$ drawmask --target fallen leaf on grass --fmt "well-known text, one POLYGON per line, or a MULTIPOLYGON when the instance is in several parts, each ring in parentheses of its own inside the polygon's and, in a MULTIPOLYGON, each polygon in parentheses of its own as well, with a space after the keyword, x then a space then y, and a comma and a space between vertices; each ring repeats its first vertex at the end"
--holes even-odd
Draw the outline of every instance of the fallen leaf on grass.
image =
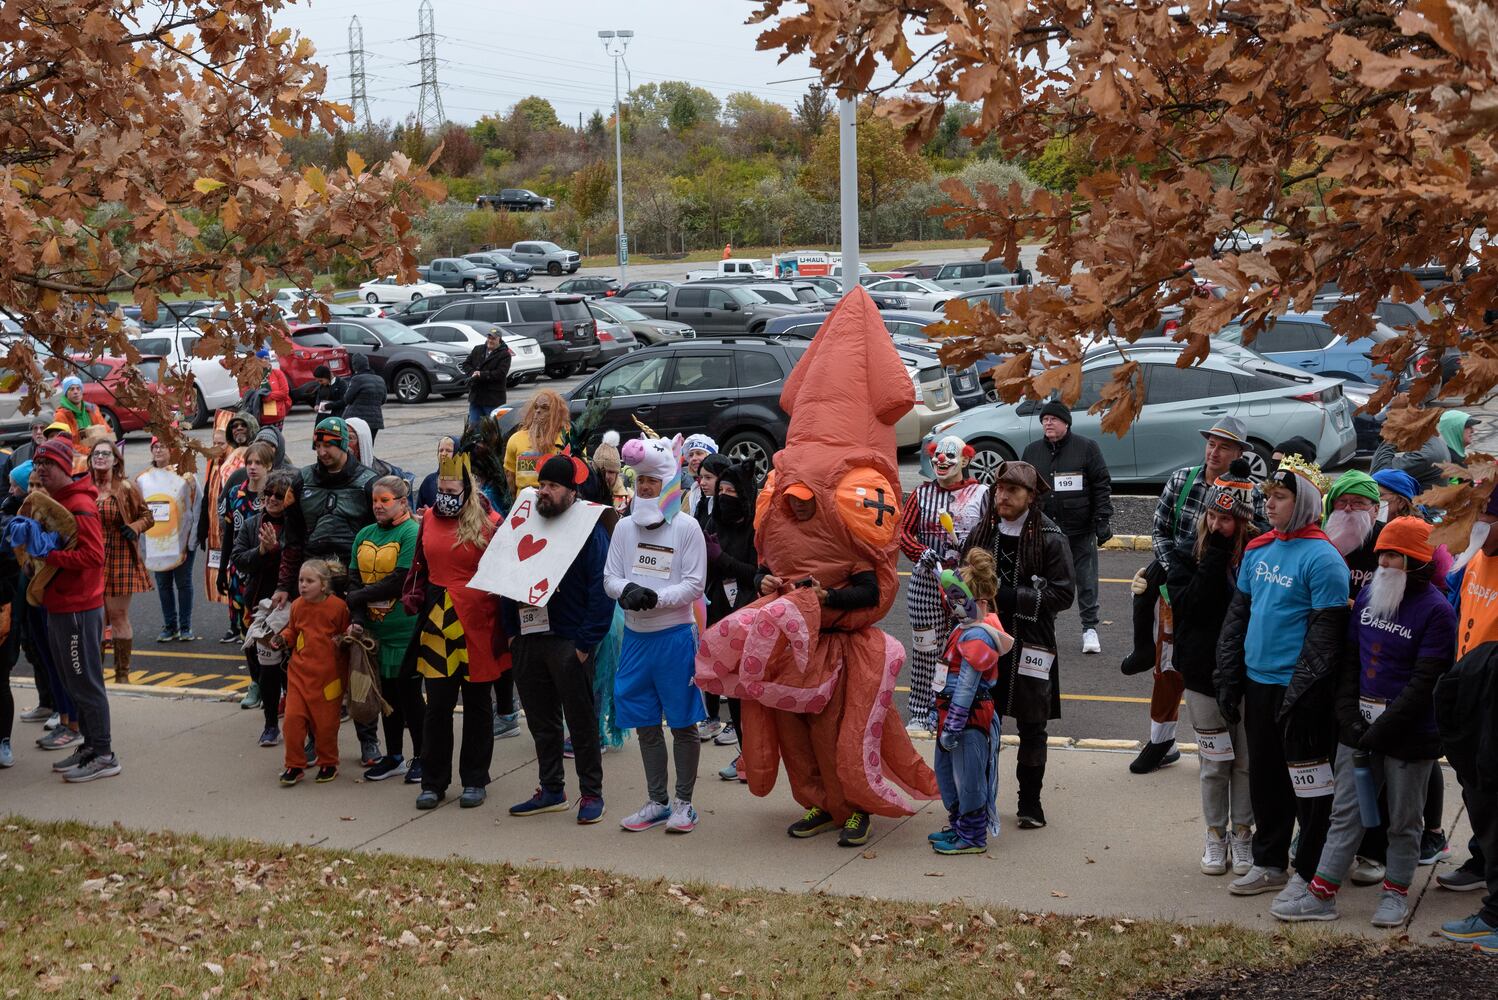
POLYGON ((1064 969, 1070 969, 1073 964, 1073 958, 1067 951, 1063 950, 1056 955, 1056 965, 1064 969))
POLYGON ((224 975, 224 969, 222 965, 212 962, 203 962, 202 967, 215 977, 220 977, 224 975))

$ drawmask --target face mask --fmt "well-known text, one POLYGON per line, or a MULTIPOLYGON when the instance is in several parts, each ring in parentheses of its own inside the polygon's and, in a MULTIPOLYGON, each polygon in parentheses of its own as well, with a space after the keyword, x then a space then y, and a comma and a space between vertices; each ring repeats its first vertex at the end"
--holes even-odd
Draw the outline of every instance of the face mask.
POLYGON ((439 516, 447 518, 456 518, 460 514, 463 504, 463 497, 459 495, 437 493, 432 510, 439 516))
POLYGON ((959 576, 953 570, 944 570, 939 576, 943 606, 960 622, 976 621, 978 615, 977 602, 959 576))
POLYGON ((1379 504, 1377 509, 1376 520, 1380 522, 1387 523, 1389 519, 1389 506, 1386 500, 1379 504))
POLYGON ((655 528, 665 520, 661 511, 659 498, 641 498, 637 496, 633 502, 630 516, 632 521, 638 526, 644 528, 655 528))
POLYGON ((737 496, 720 495, 716 499, 713 509, 715 517, 722 523, 732 525, 740 523, 744 520, 745 511, 742 499, 737 496))

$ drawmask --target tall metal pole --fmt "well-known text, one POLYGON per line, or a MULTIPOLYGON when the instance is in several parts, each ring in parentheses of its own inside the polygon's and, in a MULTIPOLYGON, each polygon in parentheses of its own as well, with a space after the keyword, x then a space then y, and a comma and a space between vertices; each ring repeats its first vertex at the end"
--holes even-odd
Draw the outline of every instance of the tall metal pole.
POLYGON ((842 287, 845 295, 858 286, 859 268, 859 230, 857 145, 856 132, 857 104, 853 98, 841 96, 839 105, 841 253, 842 287))
POLYGON ((619 269, 619 280, 622 285, 627 282, 627 257, 622 170, 622 119, 619 86, 619 64, 634 33, 630 30, 606 31, 597 32, 605 46, 606 52, 614 59, 614 74, 616 138, 616 208, 617 226, 616 251, 619 269))

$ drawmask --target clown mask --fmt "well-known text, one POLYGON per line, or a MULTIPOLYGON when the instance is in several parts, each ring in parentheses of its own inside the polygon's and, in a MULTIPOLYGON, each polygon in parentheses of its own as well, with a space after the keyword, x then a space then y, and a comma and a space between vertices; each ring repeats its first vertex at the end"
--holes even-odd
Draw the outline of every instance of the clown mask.
POLYGON ((973 449, 965 444, 963 440, 955 436, 947 436, 931 445, 931 459, 937 482, 943 487, 953 488, 962 480, 965 469, 973 454, 973 449))
POLYGON ((949 614, 959 623, 977 621, 979 612, 978 605, 971 591, 958 574, 951 569, 941 571, 939 579, 942 602, 949 614))

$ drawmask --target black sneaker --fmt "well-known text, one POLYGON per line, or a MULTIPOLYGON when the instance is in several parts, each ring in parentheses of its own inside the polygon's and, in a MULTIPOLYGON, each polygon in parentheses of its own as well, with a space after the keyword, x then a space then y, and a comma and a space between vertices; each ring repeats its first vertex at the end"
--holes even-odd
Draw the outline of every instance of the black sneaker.
POLYGON ((1133 774, 1147 774, 1179 761, 1181 755, 1173 739, 1162 743, 1148 742, 1129 767, 1133 774))
POLYGON ((361 742, 361 765, 367 768, 372 768, 381 762, 384 756, 381 752, 378 741, 371 739, 361 742))
POLYGON ((795 838, 807 838, 836 829, 838 825, 830 813, 817 807, 811 807, 801 819, 787 828, 788 835, 795 838))
POLYGON ((338 775, 338 767, 333 765, 327 765, 319 768, 316 775, 315 781, 318 783, 325 783, 330 782, 336 779, 338 775))
POLYGON ((238 636, 234 629, 229 629, 217 640, 221 644, 228 644, 243 641, 242 637, 238 636))
POLYGON ((279 780, 280 785, 284 787, 290 787, 300 782, 304 775, 304 770, 300 768, 288 768, 281 773, 279 780))
POLYGON ((1447 838, 1442 830, 1423 830, 1420 845, 1418 861, 1419 866, 1432 865, 1449 856, 1450 848, 1447 838))
POLYGON ((1478 890, 1485 890, 1487 886, 1485 874, 1473 870, 1465 864, 1453 871, 1441 874, 1436 877, 1436 882, 1439 887, 1448 891, 1463 892, 1478 890))
POLYGON ((1032 802, 1021 802, 1018 809, 1018 825, 1020 829, 1037 829, 1046 827, 1047 823, 1040 801, 1036 800, 1032 802))
POLYGON ((380 781, 405 774, 410 767, 402 756, 385 755, 375 765, 365 770, 363 777, 369 781, 380 781))
POLYGON ((839 835, 838 845, 842 847, 861 847, 867 842, 871 833, 871 819, 868 813, 854 812, 843 825, 839 835))
POLYGON ((409 768, 406 772, 403 781, 404 784, 413 785, 420 785, 422 777, 422 768, 420 759, 412 760, 409 768))

